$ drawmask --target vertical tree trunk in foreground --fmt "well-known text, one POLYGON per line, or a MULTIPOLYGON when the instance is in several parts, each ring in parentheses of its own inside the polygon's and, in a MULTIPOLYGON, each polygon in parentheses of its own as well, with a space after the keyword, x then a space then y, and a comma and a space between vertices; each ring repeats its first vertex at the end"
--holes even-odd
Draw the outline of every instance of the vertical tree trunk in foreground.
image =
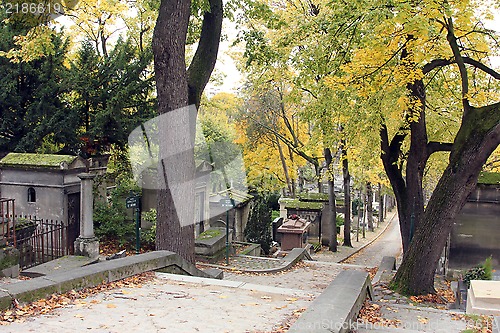
MULTIPOLYGON (((153 49, 159 113, 161 116, 182 108, 188 113, 188 105, 199 107, 201 95, 209 79, 216 61, 222 24, 222 0, 210 0, 210 11, 204 14, 201 35, 195 55, 187 72, 185 61, 185 45, 191 6, 191 0, 161 0, 158 17, 153 36, 153 49)), ((180 150, 176 156, 169 156, 159 161, 158 172, 164 183, 159 185, 158 196, 156 247, 159 250, 172 250, 190 262, 194 262, 194 181, 195 176, 194 153, 192 148, 180 150), (184 186, 179 190, 178 185, 191 182, 193 186, 184 186), (176 204, 180 197, 183 205, 176 204), (179 205, 184 207, 179 211, 179 205), (176 184, 174 189, 172 183, 176 184)), ((195 134, 195 117, 182 113, 183 122, 176 128, 159 133, 160 151, 172 151, 173 147, 193 147, 195 134)), ((169 118, 164 125, 166 129, 173 126, 169 118)))

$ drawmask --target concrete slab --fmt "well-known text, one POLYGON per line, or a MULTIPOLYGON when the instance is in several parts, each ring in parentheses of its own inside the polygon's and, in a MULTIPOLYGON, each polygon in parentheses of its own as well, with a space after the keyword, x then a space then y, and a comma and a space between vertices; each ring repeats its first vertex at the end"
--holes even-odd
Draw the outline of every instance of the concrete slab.
POLYGON ((327 333, 336 332, 341 333, 350 331, 352 325, 355 321, 365 299, 373 295, 370 279, 368 273, 363 271, 349 270, 345 270, 338 275, 321 295, 316 298, 312 304, 298 319, 290 328, 289 333, 327 333))
POLYGON ((376 274, 372 282, 374 284, 378 283, 386 272, 391 272, 396 269, 396 258, 391 256, 384 256, 379 266, 376 274))
POLYGON ((467 301, 466 314, 478 314, 500 316, 500 281, 494 281, 472 280, 467 295, 467 301))
POLYGON ((0 308, 3 309, 9 308, 11 304, 13 299, 17 299, 21 303, 27 302, 31 302, 39 299, 44 298, 52 294, 61 292, 60 285, 58 282, 51 281, 40 278, 35 278, 35 279, 9 284, 5 284, 0 286, 1 290, 8 294, 9 301, 6 300, 0 301, 1 305, 9 305, 5 308, 0 308))
MULTIPOLYGON (((230 288, 214 285, 210 286, 201 284, 160 279, 156 279, 139 287, 130 288, 125 287, 91 296, 83 300, 77 300, 76 304, 55 310, 52 314, 33 317, 23 322, 16 322, 0 327, 2 333, 38 332, 49 333, 70 333, 93 332, 105 333, 138 332, 179 333, 220 333, 275 332, 299 311, 311 303, 310 298, 292 297, 275 293, 265 293, 238 288, 230 288)), ((216 284, 222 281, 214 280, 216 284)))
POLYGON ((65 256, 48 262, 22 271, 22 275, 33 278, 50 274, 58 273, 67 271, 71 270, 75 268, 82 267, 94 263, 98 261, 97 259, 91 259, 87 257, 81 256, 65 256))
POLYGON ((305 297, 309 297, 312 295, 311 292, 306 292, 302 290, 287 288, 269 286, 229 280, 219 280, 206 278, 202 278, 190 276, 184 276, 180 275, 157 272, 156 275, 159 279, 163 279, 175 281, 180 281, 184 282, 204 285, 217 286, 232 288, 236 288, 259 292, 292 296, 305 297))

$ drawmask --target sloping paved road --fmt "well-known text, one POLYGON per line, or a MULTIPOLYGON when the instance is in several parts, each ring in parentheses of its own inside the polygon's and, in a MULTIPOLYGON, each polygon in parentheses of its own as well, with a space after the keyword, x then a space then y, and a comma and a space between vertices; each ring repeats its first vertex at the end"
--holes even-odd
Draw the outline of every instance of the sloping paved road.
POLYGON ((402 252, 402 246, 398 219, 396 214, 392 219, 389 223, 390 223, 386 230, 373 242, 355 254, 344 262, 347 263, 369 267, 377 267, 384 256, 392 256, 397 258, 402 252))

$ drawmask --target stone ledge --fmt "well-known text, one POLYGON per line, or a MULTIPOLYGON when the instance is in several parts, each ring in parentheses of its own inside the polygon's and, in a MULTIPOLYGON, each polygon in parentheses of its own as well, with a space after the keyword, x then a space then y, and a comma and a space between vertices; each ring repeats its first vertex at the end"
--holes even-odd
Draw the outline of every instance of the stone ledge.
POLYGON ((396 269, 396 261, 395 257, 388 256, 384 256, 373 279, 372 284, 373 282, 373 285, 377 284, 381 279, 383 274, 386 272, 391 272, 396 269))
POLYGON ((331 283, 322 294, 317 297, 310 306, 289 329, 289 333, 328 333, 333 332, 340 333, 349 332, 352 323, 356 322, 357 316, 363 304, 364 300, 368 297, 372 298, 373 292, 368 272, 351 270, 347 270, 341 272, 331 283))
POLYGON ((63 272, 58 272, 20 282, 0 285, 0 310, 9 308, 14 298, 21 303, 31 302, 46 297, 54 293, 63 293, 72 290, 76 290, 122 279, 143 272, 169 268, 177 273, 208 278, 213 278, 213 276, 196 268, 196 266, 186 261, 174 252, 166 251, 155 251, 113 260, 105 261, 83 267, 76 268, 63 272))
POLYGON ((276 273, 290 268, 298 262, 305 259, 311 260, 312 259, 309 253, 309 248, 295 248, 291 250, 287 256, 282 259, 259 257, 249 256, 245 255, 241 255, 238 257, 249 258, 254 258, 257 260, 266 260, 279 262, 277 267, 261 269, 255 269, 242 267, 238 267, 224 266, 213 264, 200 263, 200 265, 210 267, 229 270, 233 269, 241 272, 254 273, 276 273))

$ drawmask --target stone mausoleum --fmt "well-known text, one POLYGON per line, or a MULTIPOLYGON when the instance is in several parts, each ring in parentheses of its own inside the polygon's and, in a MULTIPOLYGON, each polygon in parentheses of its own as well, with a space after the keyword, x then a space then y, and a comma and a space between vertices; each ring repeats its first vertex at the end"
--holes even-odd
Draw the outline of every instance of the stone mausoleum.
POLYGON ((0 162, 0 197, 15 199, 16 215, 29 215, 51 220, 79 222, 80 213, 80 180, 77 175, 88 170, 88 162, 79 156, 61 155, 17 153, 9 153, 0 162))

